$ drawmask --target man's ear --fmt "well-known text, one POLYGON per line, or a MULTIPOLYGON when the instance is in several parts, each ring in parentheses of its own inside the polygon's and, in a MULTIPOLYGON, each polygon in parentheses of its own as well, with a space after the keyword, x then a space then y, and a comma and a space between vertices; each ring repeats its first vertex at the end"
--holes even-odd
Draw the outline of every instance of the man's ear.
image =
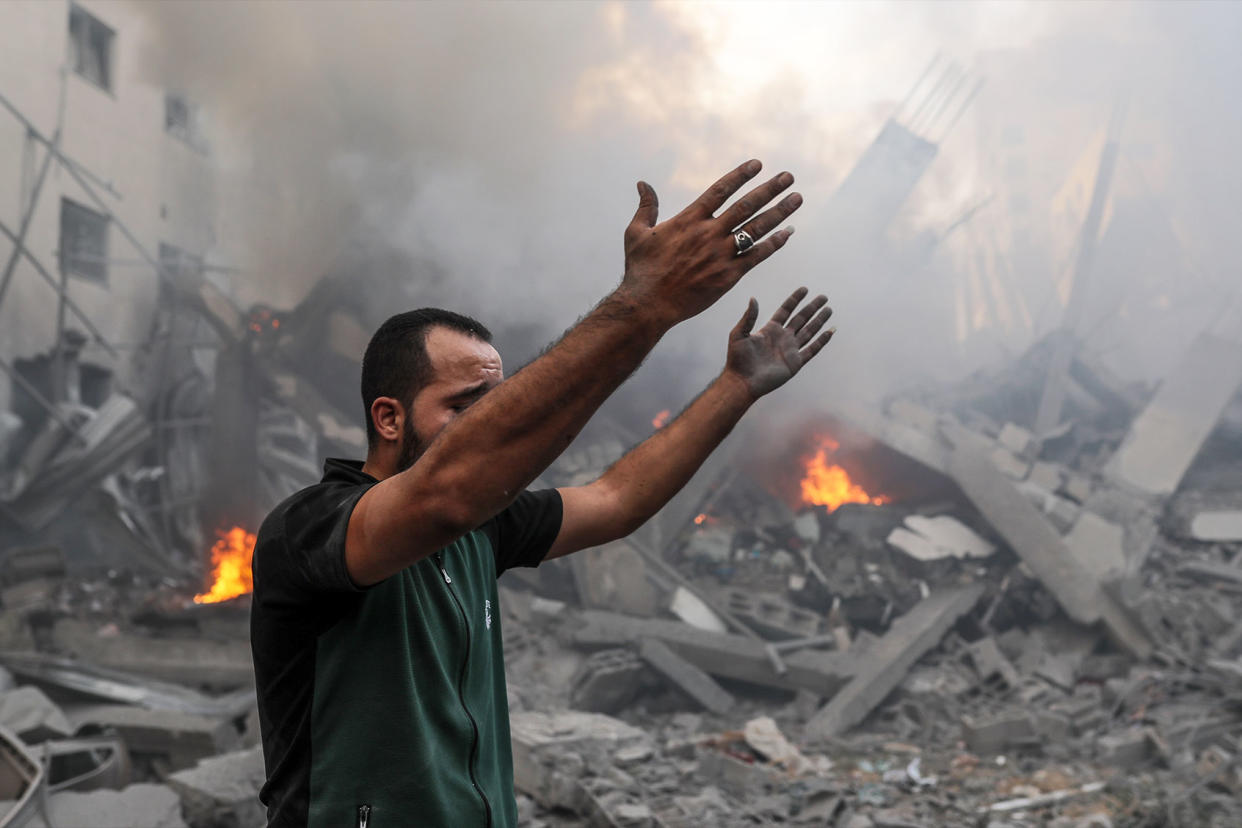
POLYGON ((401 402, 395 398, 382 396, 377 398, 371 403, 370 413, 373 424, 381 440, 396 442, 400 440, 407 412, 401 402))

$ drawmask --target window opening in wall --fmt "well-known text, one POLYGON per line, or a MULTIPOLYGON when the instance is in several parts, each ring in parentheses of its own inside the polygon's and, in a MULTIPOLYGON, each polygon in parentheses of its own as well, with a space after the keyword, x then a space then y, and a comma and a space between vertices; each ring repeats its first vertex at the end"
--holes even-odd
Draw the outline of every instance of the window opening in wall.
POLYGON ((108 280, 108 217, 67 199, 62 199, 61 208, 60 241, 59 254, 62 268, 69 273, 93 281, 106 284, 108 280))
POLYGON ((112 62, 112 47, 115 35, 114 30, 77 5, 71 5, 69 17, 70 48, 74 71, 104 90, 111 91, 112 62))
MULTIPOLYGON (((179 288, 189 285, 193 280, 202 275, 204 266, 203 257, 193 255, 174 245, 161 242, 159 246, 158 257, 162 270, 179 288)), ((165 302, 173 298, 167 294, 169 287, 165 280, 160 279, 160 302, 165 302)))
POLYGON ((206 152, 206 144, 202 128, 200 107, 179 93, 167 92, 165 96, 165 131, 201 152, 206 152))

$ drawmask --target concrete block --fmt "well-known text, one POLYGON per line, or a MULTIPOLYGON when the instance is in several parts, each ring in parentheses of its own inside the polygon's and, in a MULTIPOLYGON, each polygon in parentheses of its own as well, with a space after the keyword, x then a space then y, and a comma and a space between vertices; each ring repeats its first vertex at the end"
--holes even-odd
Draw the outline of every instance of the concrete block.
POLYGON ((1096 741, 1096 758, 1102 764, 1122 770, 1133 769, 1145 763, 1152 757, 1151 742, 1145 729, 1133 729, 1100 736, 1096 741))
POLYGON ((985 682, 996 680, 1005 688, 1015 688, 1019 682, 1018 673, 1010 661, 1002 654, 994 638, 988 637, 970 644, 967 649, 973 666, 980 679, 985 682))
POLYGON ((601 651, 593 654, 585 660, 572 680, 569 696, 570 704, 574 709, 597 713, 615 713, 627 707, 643 688, 646 668, 642 660, 630 650, 625 648, 616 648, 601 651))
POLYGON ((640 655, 652 668, 678 687, 703 708, 719 715, 726 713, 734 704, 734 698, 705 672, 679 656, 658 640, 649 638, 641 640, 640 655))
POLYGON ((712 745, 700 746, 698 753, 698 773, 726 792, 744 801, 751 800, 761 794, 771 786, 787 781, 786 772, 760 762, 746 762, 712 745))
POLYGON ((1018 711, 989 717, 962 716, 962 737, 971 752, 983 755, 1001 753, 1017 747, 1027 747, 1040 744, 1035 718, 1024 711, 1018 711))
POLYGON ((722 595, 724 609, 769 640, 778 640, 811 636, 819 632, 821 618, 819 614, 792 605, 781 596, 769 593, 760 593, 738 589, 726 589, 722 595))
POLYGON ((204 760, 194 767, 172 774, 167 781, 180 797, 184 816, 191 828, 255 828, 266 824, 266 813, 258 798, 258 793, 265 780, 264 760, 260 747, 225 754, 204 760))

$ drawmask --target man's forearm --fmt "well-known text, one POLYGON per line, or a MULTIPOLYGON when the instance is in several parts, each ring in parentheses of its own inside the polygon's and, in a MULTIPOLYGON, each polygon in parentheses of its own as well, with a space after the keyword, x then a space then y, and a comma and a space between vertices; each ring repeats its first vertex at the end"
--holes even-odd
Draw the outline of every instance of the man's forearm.
POLYGON ((600 477, 598 484, 616 492, 619 525, 613 529, 618 536, 634 531, 651 517, 685 485, 715 448, 721 443, 753 403, 754 399, 742 379, 726 371, 719 376, 675 420, 629 452, 600 477))

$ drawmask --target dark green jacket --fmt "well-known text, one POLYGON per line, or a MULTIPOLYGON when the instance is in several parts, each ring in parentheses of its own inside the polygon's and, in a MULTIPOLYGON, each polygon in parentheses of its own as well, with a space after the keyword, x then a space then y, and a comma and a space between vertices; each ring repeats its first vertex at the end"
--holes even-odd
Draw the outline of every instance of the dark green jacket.
POLYGON ((375 481, 360 472, 360 464, 329 459, 322 483, 296 494, 272 512, 260 530, 254 558, 255 584, 251 629, 268 781, 261 793, 272 826, 398 826, 516 826, 512 763, 496 578, 508 566, 538 564, 559 531, 562 504, 555 491, 524 493, 508 510, 446 548, 366 590, 355 588, 344 568, 344 536, 354 504, 375 481))

